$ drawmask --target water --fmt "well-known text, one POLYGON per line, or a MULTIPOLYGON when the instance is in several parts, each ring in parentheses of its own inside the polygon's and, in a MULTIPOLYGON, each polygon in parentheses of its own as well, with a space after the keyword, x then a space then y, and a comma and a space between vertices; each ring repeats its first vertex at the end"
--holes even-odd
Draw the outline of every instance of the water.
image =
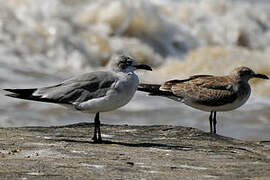
MULTIPOLYGON (((226 74, 239 65, 249 66, 256 71, 270 75, 270 1, 245 1, 241 0, 235 1, 217 0, 175 1, 155 0, 149 1, 115 0, 111 1, 107 0, 94 1, 62 0, 57 1, 53 0, 0 0, 0 88, 25 88, 37 86, 39 87, 57 83, 76 74, 98 70, 105 66, 111 54, 120 50, 128 52, 139 60, 154 67, 154 72, 138 72, 142 82, 152 82, 159 83, 174 78, 183 78, 193 74, 226 74)), ((102 123, 142 125, 164 124, 190 126, 209 131, 208 113, 198 111, 168 99, 157 97, 146 97, 144 93, 137 93, 133 100, 126 106, 116 111, 101 114, 102 123)), ((232 112, 218 113, 218 133, 224 135, 243 139, 270 140, 270 85, 269 81, 253 80, 251 82, 253 91, 250 99, 246 105, 232 112)), ((73 112, 56 105, 40 103, 33 103, 1 96, 0 108, 0 126, 4 127, 65 125, 72 123, 90 121, 89 115, 73 112)))

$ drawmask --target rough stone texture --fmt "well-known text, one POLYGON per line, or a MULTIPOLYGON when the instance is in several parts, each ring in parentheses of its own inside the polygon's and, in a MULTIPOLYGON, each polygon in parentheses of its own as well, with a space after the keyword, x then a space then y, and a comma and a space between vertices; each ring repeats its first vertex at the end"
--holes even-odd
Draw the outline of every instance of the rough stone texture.
POLYGON ((93 131, 93 124, 82 123, 73 125, 58 127, 38 127, 16 128, 0 128, 0 179, 94 179, 194 179, 265 179, 270 179, 270 149, 269 142, 255 142, 243 141, 216 135, 211 135, 196 129, 183 127, 167 126, 122 126, 102 125, 103 140, 106 140, 105 144, 93 144, 91 138, 93 131))

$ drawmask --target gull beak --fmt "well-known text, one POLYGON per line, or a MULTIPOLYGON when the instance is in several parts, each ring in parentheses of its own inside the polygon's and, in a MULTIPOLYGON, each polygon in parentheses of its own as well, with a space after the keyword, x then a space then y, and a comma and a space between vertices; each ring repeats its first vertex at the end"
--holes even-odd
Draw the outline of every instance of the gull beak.
POLYGON ((152 71, 152 68, 149 66, 145 64, 138 64, 133 66, 137 69, 141 69, 145 70, 152 71))
POLYGON ((269 79, 269 77, 263 74, 256 74, 252 77, 264 79, 269 79))

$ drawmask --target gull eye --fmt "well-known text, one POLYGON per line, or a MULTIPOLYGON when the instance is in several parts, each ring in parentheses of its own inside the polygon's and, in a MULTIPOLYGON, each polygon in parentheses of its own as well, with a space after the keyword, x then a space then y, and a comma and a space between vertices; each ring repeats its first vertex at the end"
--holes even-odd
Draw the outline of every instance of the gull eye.
POLYGON ((126 61, 125 60, 121 60, 120 63, 121 64, 126 64, 126 61))
POLYGON ((130 60, 124 60, 120 61, 120 64, 129 65, 133 64, 132 63, 132 61, 130 60))
POLYGON ((118 66, 122 69, 124 69, 128 67, 132 66, 133 62, 133 59, 129 57, 125 56, 122 56, 120 61, 119 62, 118 66))
POLYGON ((131 60, 127 60, 126 63, 126 65, 130 66, 132 63, 132 61, 131 60))
POLYGON ((242 69, 244 70, 240 71, 240 75, 242 76, 253 75, 254 73, 252 70, 248 69, 242 69))
POLYGON ((252 74, 252 71, 250 69, 246 69, 245 72, 245 74, 249 74, 247 75, 252 74))

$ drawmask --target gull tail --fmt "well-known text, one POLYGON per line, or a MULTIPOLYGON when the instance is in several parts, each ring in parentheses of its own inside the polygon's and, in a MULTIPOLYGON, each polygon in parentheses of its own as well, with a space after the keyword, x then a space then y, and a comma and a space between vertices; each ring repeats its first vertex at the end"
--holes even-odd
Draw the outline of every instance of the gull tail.
POLYGON ((137 88, 138 91, 148 92, 150 94, 148 95, 155 96, 173 96, 173 93, 168 91, 164 91, 160 90, 161 85, 155 84, 139 84, 137 88))
POLYGON ((31 89, 2 89, 4 90, 12 93, 8 94, 5 95, 10 97, 22 99, 31 100, 39 101, 39 99, 41 98, 37 97, 31 95, 38 89, 35 88, 31 89))

